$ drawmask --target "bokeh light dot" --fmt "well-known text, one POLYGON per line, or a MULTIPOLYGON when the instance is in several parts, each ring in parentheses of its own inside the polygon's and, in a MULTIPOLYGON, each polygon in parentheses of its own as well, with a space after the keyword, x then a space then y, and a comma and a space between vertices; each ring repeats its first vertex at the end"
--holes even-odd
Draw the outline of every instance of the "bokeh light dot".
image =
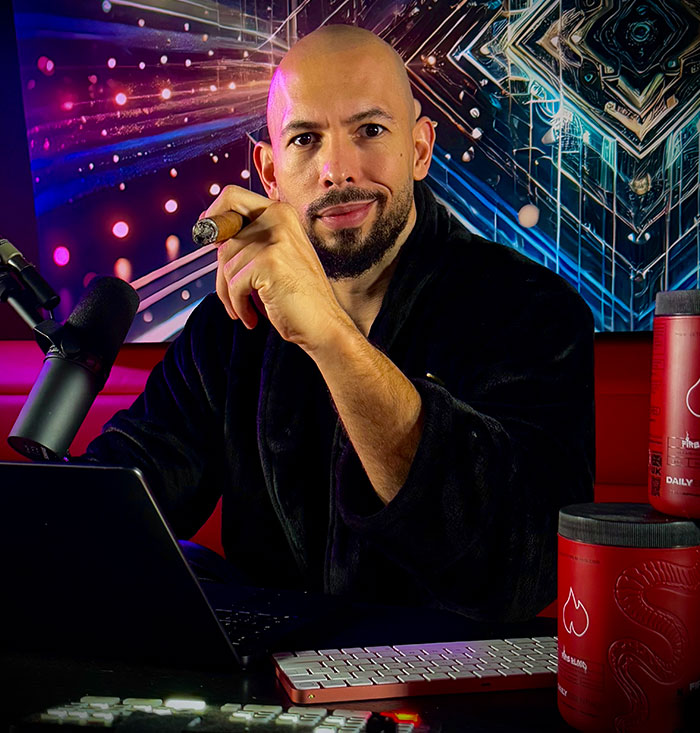
POLYGON ((189 31, 190 27, 190 24, 187 22, 185 22, 183 27, 185 31, 189 31))
POLYGON ((109 0, 104 0, 102 3, 102 8, 103 12, 108 13, 111 11, 112 7, 111 1, 110 3, 109 0))
POLYGON ((140 63, 139 61, 138 67, 140 70, 144 70, 146 66, 145 62, 141 61, 140 63))
POLYGON ((245 179, 249 179, 250 177, 250 171, 246 169, 245 169, 241 171, 241 178, 245 179))
POLYGON ((125 182, 124 184, 123 182, 119 184, 119 189, 122 191, 124 191, 126 187, 125 182))
POLYGON ((213 92, 217 91, 217 86, 213 84, 211 85, 210 86, 210 91, 213 92))
POLYGON ((146 323, 151 323, 153 320, 153 314, 149 311, 145 311, 142 315, 143 321, 146 323))
POLYGON ((116 67, 116 60, 114 57, 110 57, 107 61, 107 64, 108 68, 112 69, 116 67))
POLYGON ((118 154, 114 154, 112 158, 113 162, 115 163, 119 162, 120 158, 118 154))
POLYGON ((118 105, 122 106, 126 103, 127 99, 127 97, 125 93, 121 92, 115 96, 115 101, 118 105))
POLYGON ((526 204, 518 211, 518 220, 522 227, 529 228, 534 227, 538 222, 540 214, 539 208, 532 204, 526 204))
POLYGON ((101 136, 106 137, 107 135, 107 130, 103 128, 101 131, 101 136))
POLYGON ((131 262, 126 258, 122 257, 117 259, 114 264, 114 274, 123 280, 127 281, 131 281, 133 269, 131 262))
POLYGON ((112 230, 113 235, 119 238, 123 238, 127 236, 129 232, 129 228, 128 224, 124 221, 121 220, 114 223, 112 230))
POLYGON ((210 186, 209 191, 210 194, 215 196, 219 194, 221 190, 221 186, 217 183, 215 183, 210 186))
POLYGON ((172 91, 168 88, 166 88, 161 91, 161 97, 166 100, 170 99, 172 95, 172 91))
POLYGON ((190 299, 191 295, 189 291, 189 290, 186 289, 181 292, 181 298, 186 301, 190 299))
POLYGON ((236 85, 235 82, 230 82, 228 86, 228 88, 232 90, 236 89, 236 85))
POLYGON ((61 105, 63 110, 69 111, 73 109, 73 102, 69 101, 66 101, 61 105))
POLYGON ((210 56, 210 57, 214 55, 214 52, 211 48, 208 52, 208 56, 210 56))
POLYGON ((170 199, 165 202, 164 207, 165 211, 169 213, 174 213, 178 209, 178 205, 177 201, 173 199, 170 199))
POLYGON ((167 55, 162 55, 160 58, 160 62, 161 64, 165 64, 167 63, 168 59, 167 55))
POLYGON ((145 20, 142 18, 138 20, 138 23, 139 27, 144 27, 145 25, 145 20))
POLYGON ((218 163, 219 159, 217 155, 212 155, 211 158, 213 163, 218 163))
POLYGON ((186 67, 190 67, 192 62, 191 61, 189 58, 185 60, 185 65, 186 67))
POLYGON ((70 252, 66 246, 60 245, 54 249, 53 254, 53 260, 56 265, 60 267, 66 266, 70 260, 70 252))
POLYGON ((167 256, 170 261, 174 260, 179 255, 180 247, 180 240, 178 236, 171 234, 166 239, 165 244, 166 252, 167 256))
POLYGON ((55 65, 52 60, 45 56, 41 56, 37 61, 37 67, 41 72, 47 76, 51 76, 55 70, 55 65))
POLYGON ((171 177, 175 178, 176 176, 177 178, 178 173, 177 169, 173 168, 171 168, 169 173, 171 177))

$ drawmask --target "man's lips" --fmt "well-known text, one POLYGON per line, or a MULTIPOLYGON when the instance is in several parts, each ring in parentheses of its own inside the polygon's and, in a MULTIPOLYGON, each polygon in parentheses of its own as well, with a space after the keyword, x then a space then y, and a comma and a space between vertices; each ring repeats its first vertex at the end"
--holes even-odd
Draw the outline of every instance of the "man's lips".
POLYGON ((376 200, 361 202, 356 202, 330 207, 321 211, 317 216, 327 228, 336 229, 356 227, 360 226, 367 216, 376 200))

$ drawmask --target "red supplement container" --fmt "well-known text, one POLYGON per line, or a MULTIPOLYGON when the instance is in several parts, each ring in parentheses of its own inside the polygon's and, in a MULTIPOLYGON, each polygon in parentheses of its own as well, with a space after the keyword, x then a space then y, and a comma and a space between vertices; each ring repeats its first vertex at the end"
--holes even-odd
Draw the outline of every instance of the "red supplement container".
POLYGON ((567 506, 559 511, 558 599, 558 705, 561 714, 568 724, 582 731, 671 731, 687 725, 700 693, 700 524, 659 513, 647 504, 593 503, 567 506))
POLYGON ((700 290, 658 292, 656 298, 652 363, 649 453, 649 502, 659 511, 678 516, 700 518, 700 290))

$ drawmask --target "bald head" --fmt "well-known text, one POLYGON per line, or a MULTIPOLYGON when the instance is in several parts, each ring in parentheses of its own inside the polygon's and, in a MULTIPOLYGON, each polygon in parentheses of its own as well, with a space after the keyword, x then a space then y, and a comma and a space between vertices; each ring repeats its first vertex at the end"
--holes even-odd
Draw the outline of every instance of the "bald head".
POLYGON ((417 113, 403 60, 392 47, 372 32, 358 27, 346 25, 330 25, 321 27, 299 40, 286 54, 276 69, 270 84, 267 107, 267 122, 270 135, 273 139, 279 132, 279 125, 289 93, 289 87, 295 85, 322 86, 326 80, 345 74, 353 74, 361 62, 371 61, 376 75, 401 99, 408 121, 412 122, 416 119, 417 113))

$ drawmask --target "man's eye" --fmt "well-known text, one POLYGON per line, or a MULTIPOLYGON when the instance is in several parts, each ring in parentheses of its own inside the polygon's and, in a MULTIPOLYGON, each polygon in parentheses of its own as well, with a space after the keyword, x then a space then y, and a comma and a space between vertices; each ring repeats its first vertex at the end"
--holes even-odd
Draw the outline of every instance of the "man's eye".
POLYGON ((371 138, 380 136, 386 131, 385 127, 379 124, 375 123, 369 123, 363 126, 364 135, 371 138))
POLYGON ((315 137, 313 133, 307 132, 296 136, 292 138, 291 143, 292 144, 299 147, 305 147, 311 144, 315 141, 315 137))

